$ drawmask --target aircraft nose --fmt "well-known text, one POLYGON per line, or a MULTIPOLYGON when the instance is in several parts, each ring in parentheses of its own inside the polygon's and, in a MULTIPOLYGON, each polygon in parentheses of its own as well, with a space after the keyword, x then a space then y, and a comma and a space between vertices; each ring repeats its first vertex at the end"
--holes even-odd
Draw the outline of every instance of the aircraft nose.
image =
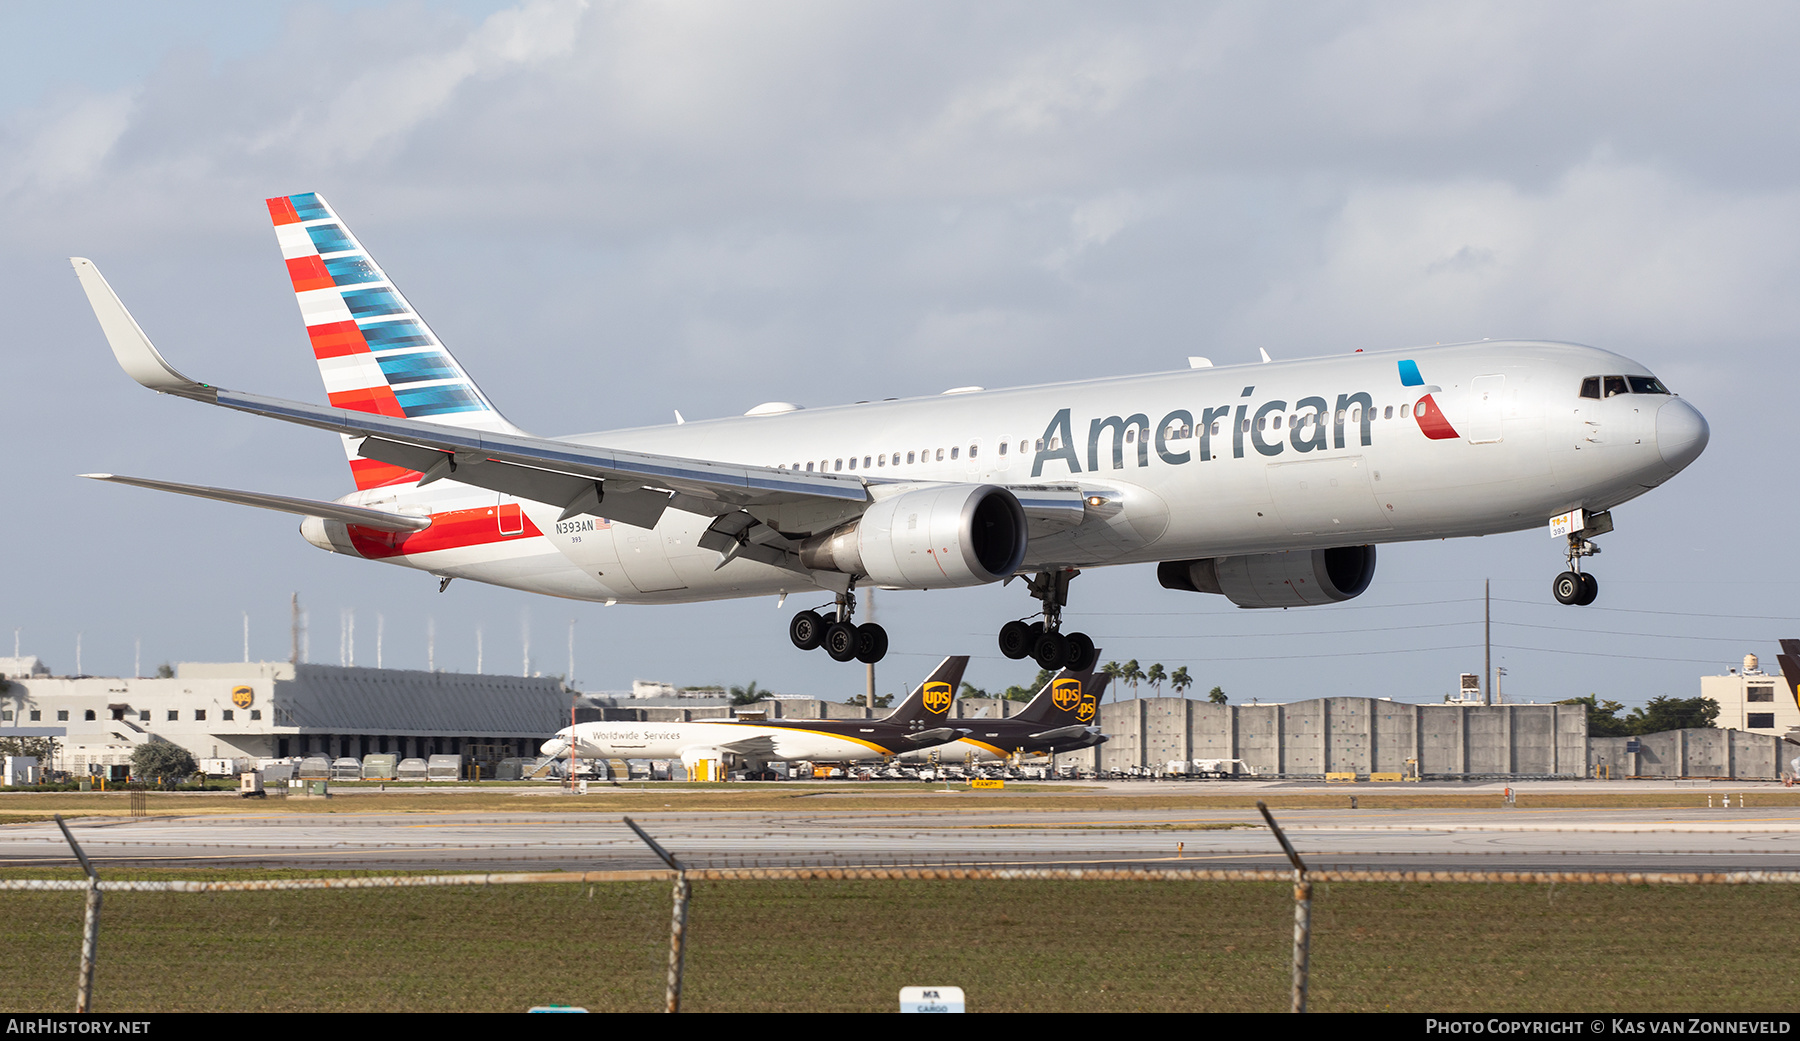
POLYGON ((544 742, 540 748, 540 754, 552 758, 560 757, 569 747, 568 742, 559 737, 554 737, 544 742))
POLYGON ((1682 470, 1700 455, 1709 441, 1710 431, 1707 422, 1697 409, 1681 398, 1672 398, 1661 406, 1656 415, 1656 442, 1661 455, 1667 465, 1676 471, 1682 470))

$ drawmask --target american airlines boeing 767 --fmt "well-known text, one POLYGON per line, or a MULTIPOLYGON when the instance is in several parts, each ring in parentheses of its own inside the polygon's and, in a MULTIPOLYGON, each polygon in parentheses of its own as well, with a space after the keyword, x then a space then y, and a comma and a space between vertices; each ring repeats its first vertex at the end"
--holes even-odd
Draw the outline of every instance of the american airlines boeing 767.
POLYGON ((118 362, 148 389, 341 434, 357 489, 332 502, 104 474, 86 476, 302 514, 301 534, 320 549, 420 569, 446 585, 457 577, 551 595, 603 602, 660 603, 813 592, 828 600, 791 618, 790 639, 840 660, 879 661, 889 641, 879 625, 855 622, 857 588, 933 589, 1022 580, 1037 609, 999 628, 1001 651, 1052 668, 1092 668, 1093 640, 1061 626, 1072 579, 1087 567, 1154 562, 1163 587, 1224 595, 1240 607, 1292 607, 1350 600, 1370 585, 1379 543, 1484 535, 1548 525, 1567 555, 1552 592, 1564 604, 1592 603, 1598 583, 1581 565, 1613 523, 1610 510, 1661 484, 1700 456, 1710 435, 1703 416, 1636 361, 1583 345, 1529 341, 1494 341, 1216 367, 1194 358, 1185 370, 1000 390, 960 387, 936 396, 819 408, 770 401, 736 417, 554 438, 531 436, 503 417, 324 200, 312 193, 267 200, 330 406, 222 389, 184 376, 161 356, 89 259, 71 261, 118 362))

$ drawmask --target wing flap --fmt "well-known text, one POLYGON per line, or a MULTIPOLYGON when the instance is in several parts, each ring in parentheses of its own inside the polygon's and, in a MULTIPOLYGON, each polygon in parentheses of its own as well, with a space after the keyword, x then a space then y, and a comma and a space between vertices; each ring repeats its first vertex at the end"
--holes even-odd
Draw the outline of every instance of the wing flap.
POLYGON ((631 488, 627 482, 611 481, 598 489, 596 479, 503 462, 476 458, 458 462, 457 455, 379 438, 364 438, 357 451, 360 456, 428 474, 435 467, 443 467, 441 476, 462 483, 538 502, 575 509, 577 513, 603 516, 639 528, 653 529, 671 500, 670 492, 631 488))

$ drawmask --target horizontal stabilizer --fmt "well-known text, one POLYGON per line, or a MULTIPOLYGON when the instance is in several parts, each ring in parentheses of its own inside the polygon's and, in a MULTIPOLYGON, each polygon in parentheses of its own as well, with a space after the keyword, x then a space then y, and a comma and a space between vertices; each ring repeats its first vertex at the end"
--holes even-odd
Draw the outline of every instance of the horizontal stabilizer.
POLYGON ((1099 732, 1097 727, 1081 725, 1073 725, 1028 735, 1031 740, 1035 741, 1052 743, 1079 739, 1090 736, 1099 732))
POLYGON ((905 734, 902 739, 921 747, 946 743, 956 740, 969 731, 946 727, 905 734))
POLYGON ((420 531, 430 526, 433 520, 427 516, 412 516, 375 509, 351 506, 333 502, 163 481, 99 473, 78 475, 88 478, 234 503, 306 516, 314 516, 369 528, 394 531, 420 531))

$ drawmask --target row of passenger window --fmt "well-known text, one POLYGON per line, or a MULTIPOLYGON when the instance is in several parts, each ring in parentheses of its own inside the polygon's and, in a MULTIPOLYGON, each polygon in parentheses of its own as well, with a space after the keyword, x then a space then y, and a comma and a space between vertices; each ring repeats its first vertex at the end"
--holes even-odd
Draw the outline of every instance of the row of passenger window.
MULTIPOLYGON (((35 722, 42 721, 43 710, 31 709, 28 714, 28 721, 35 722)), ((192 720, 197 721, 206 721, 207 709, 192 710, 192 720)), ((137 721, 151 722, 152 714, 151 710, 138 710, 137 721)), ((14 710, 0 710, 0 721, 14 722, 14 710)), ((70 721, 70 710, 60 709, 56 711, 56 721, 70 721)), ((180 720, 179 710, 166 710, 166 721, 175 722, 180 720)), ((221 712, 222 721, 235 721, 235 710, 226 709, 221 712)), ((116 721, 123 721, 127 711, 113 708, 111 718, 116 721)), ((86 721, 97 721, 97 712, 93 709, 86 709, 83 716, 86 721)), ((254 722, 263 717, 260 709, 250 709, 248 718, 254 722)))
MULTIPOLYGON (((809 472, 833 472, 880 468, 960 460, 963 446, 891 453, 892 454, 854 456, 823 460, 776 464, 778 468, 809 472)), ((1242 430, 1248 433, 1254 424, 1258 430, 1283 429, 1283 415, 1254 420, 1247 417, 1242 420, 1242 430)), ((1185 424, 1172 424, 1165 433, 1165 440, 1175 441, 1194 437, 1194 426, 1185 424)), ((1286 417, 1289 427, 1321 422, 1322 415, 1316 412, 1302 412, 1286 417)), ((1019 440, 1016 451, 1021 455, 1046 449, 1046 440, 1019 440)), ((1356 424, 1363 422, 1363 410, 1361 406, 1337 412, 1337 420, 1356 424)), ((1395 406, 1387 406, 1384 410, 1370 409, 1370 419, 1394 419, 1396 411, 1395 406)), ((1124 436, 1126 443, 1136 443, 1139 426, 1126 427, 1124 436)), ((1004 440, 997 445, 997 455, 1007 457, 1012 441, 1004 440)), ((980 447, 977 443, 967 446, 967 459, 978 459, 980 447)), ((1211 436, 1222 436, 1222 421, 1213 421, 1211 436)), ((1048 444, 1051 451, 1061 450, 1060 438, 1050 438, 1048 444)), ((1408 418, 1411 405, 1400 405, 1398 413, 1400 418, 1408 418)), ((1145 430, 1145 438, 1152 436, 1145 430)))
POLYGON ((1581 398, 1598 399, 1627 393, 1638 394, 1654 394, 1669 395, 1669 391, 1655 377, 1639 376, 1608 375, 1587 377, 1582 381, 1580 393, 1581 398))

